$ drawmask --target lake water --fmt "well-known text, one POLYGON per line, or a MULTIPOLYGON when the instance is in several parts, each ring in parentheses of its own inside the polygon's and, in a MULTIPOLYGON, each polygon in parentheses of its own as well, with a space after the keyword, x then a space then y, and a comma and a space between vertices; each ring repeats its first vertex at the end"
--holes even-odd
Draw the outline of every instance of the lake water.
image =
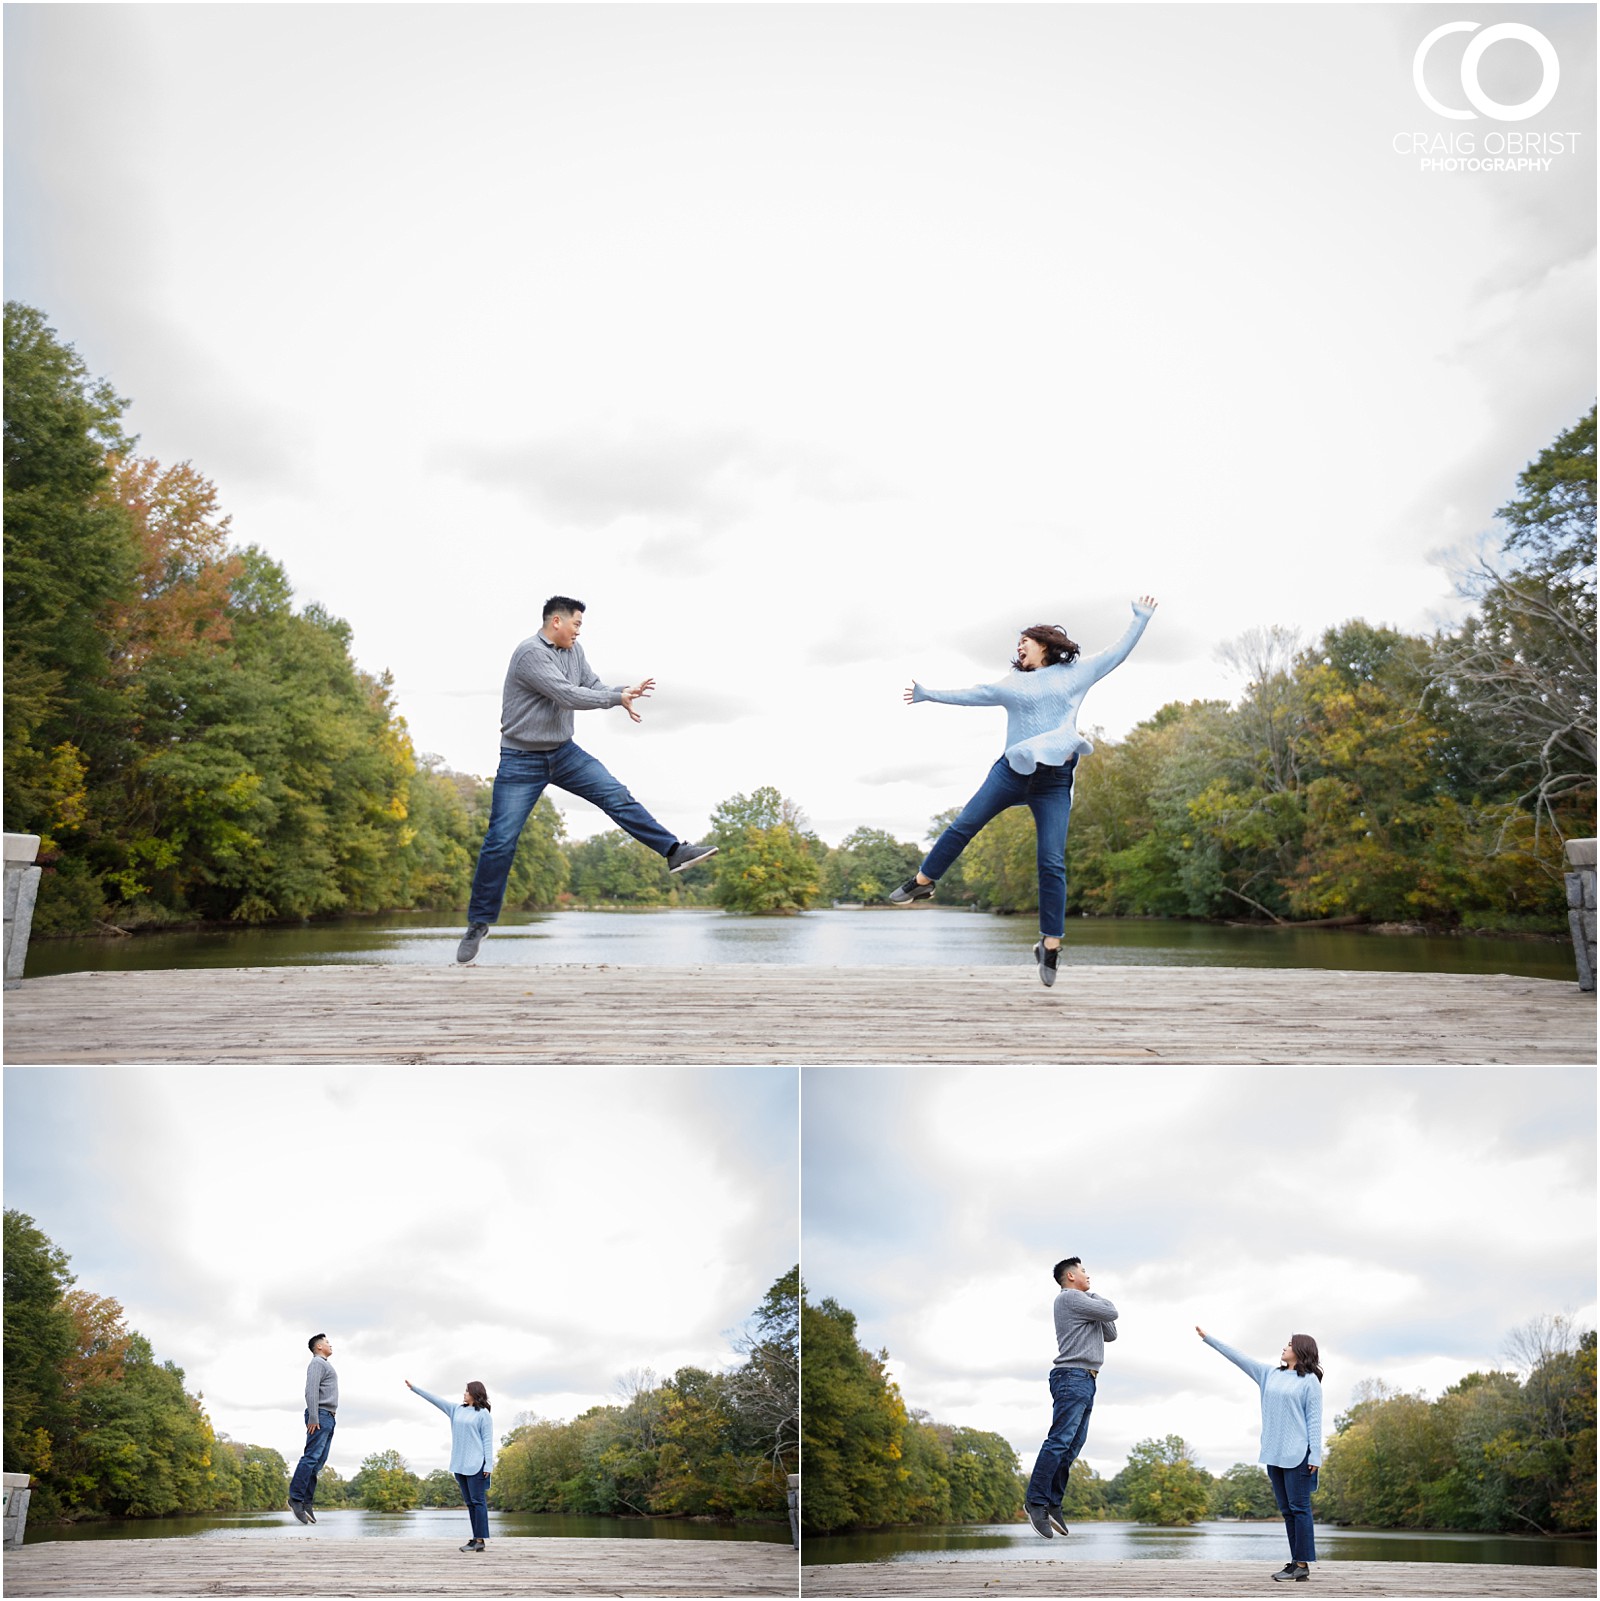
MULTIPOLYGON (((804 1539, 802 1556, 806 1564, 1008 1559, 1091 1562, 1137 1560, 1223 1561, 1260 1562, 1265 1569, 1279 1566, 1288 1558, 1285 1530, 1279 1522, 1205 1522, 1189 1528, 1169 1529, 1109 1521, 1074 1524, 1069 1539, 1042 1540, 1026 1523, 911 1528, 804 1539)), ((1339 1528, 1318 1524, 1315 1533, 1318 1561, 1456 1562, 1596 1567, 1595 1539, 1553 1540, 1530 1537, 1339 1528)))
MULTIPOLYGON (((535 1538, 539 1537, 737 1540, 790 1544, 788 1523, 723 1524, 669 1519, 623 1519, 489 1511, 489 1538, 535 1538)), ((265 1537, 306 1534, 306 1530, 287 1509, 280 1511, 159 1519, 132 1519, 66 1524, 27 1523, 25 1544, 67 1539, 265 1537)), ((317 1531, 335 1539, 363 1538, 465 1540, 469 1531, 464 1507, 390 1514, 335 1508, 317 1511, 317 1531)))
MULTIPOLYGON (((512 915, 492 928, 477 958, 483 967, 592 963, 643 966, 766 963, 836 966, 960 966, 1028 964, 1038 930, 1032 918, 924 906, 907 909, 824 909, 790 917, 739 916, 715 910, 575 911, 512 915)), ((1507 938, 1378 935, 1347 929, 1255 929, 1174 921, 1071 918, 1065 935, 1066 965, 1285 967, 1412 972, 1499 973, 1574 982, 1573 954, 1565 942, 1507 938)), ((298 926, 31 942, 26 976, 86 970, 339 964, 343 963, 450 965, 464 925, 429 912, 298 926)))

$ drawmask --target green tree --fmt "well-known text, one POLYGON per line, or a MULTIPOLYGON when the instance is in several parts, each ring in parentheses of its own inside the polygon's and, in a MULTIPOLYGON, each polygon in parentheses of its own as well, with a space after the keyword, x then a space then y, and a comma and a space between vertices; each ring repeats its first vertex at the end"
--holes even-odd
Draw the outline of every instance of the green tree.
POLYGON ((72 1286, 66 1257, 23 1213, 5 1213, 6 1439, 7 1467, 33 1476, 33 1508, 41 1519, 157 1516, 282 1506, 288 1489, 286 1469, 278 1452, 216 1436, 200 1396, 186 1393, 182 1370, 157 1360, 148 1340, 128 1327, 118 1301, 72 1286))
POLYGON ((807 832, 801 809, 769 785, 747 795, 739 794, 721 803, 712 814, 711 838, 720 849, 714 863, 716 902, 727 909, 747 913, 784 913, 805 910, 821 890, 818 858, 823 847, 807 832))
POLYGON ((964 869, 964 886, 980 904, 1002 912, 1032 911, 1038 907, 1037 844, 1032 818, 1026 807, 1013 807, 1001 813, 969 844, 960 859, 964 869))
POLYGON ((586 905, 609 904, 652 906, 667 904, 674 899, 674 881, 662 856, 620 830, 612 830, 566 847, 572 898, 586 905))
POLYGON ((48 1475, 67 1424, 61 1373, 76 1343, 76 1328, 62 1301, 73 1280, 66 1254, 56 1247, 26 1213, 7 1208, 4 1213, 4 1470, 48 1475))
POLYGON ((418 1505, 430 1508, 449 1508, 461 1504, 461 1492, 453 1474, 446 1469, 435 1469, 421 1482, 418 1499, 418 1505))
MULTIPOLYGON (((359 1505, 359 1497, 352 1493, 353 1480, 346 1480, 331 1465, 319 1470, 316 1495, 318 1506, 345 1507, 359 1505)), ((287 1504, 287 1484, 284 1499, 282 1506, 287 1504)))
POLYGON ((1170 1435, 1160 1439, 1145 1439, 1134 1446, 1123 1471, 1113 1483, 1113 1490, 1136 1521, 1167 1526, 1190 1525, 1208 1514, 1212 1477, 1195 1462, 1190 1447, 1178 1436, 1170 1435))
MULTIPOLYGON (((219 1461, 225 1456, 231 1456, 235 1465, 238 1489, 236 1500, 216 1501, 217 1510, 226 1510, 236 1506, 241 1510, 276 1510, 286 1506, 290 1477, 286 1463, 279 1452, 270 1448, 234 1442, 224 1435, 217 1435, 217 1453, 219 1461)), ((326 1502, 326 1471, 319 1478, 318 1493, 320 1502, 326 1502)))
POLYGON ((138 564, 133 535, 123 511, 98 497, 108 477, 107 452, 128 447, 119 421, 125 404, 104 381, 94 379, 71 346, 63 343, 35 308, 8 301, 5 308, 4 433, 4 639, 5 809, 10 829, 39 832, 47 854, 85 825, 84 782, 92 754, 125 736, 125 721, 113 693, 106 633, 111 617, 132 596, 138 564))
POLYGON ((1112 1515, 1108 1482, 1087 1463, 1080 1458, 1072 1467, 1062 1504, 1063 1515, 1069 1523, 1103 1519, 1112 1515))
POLYGON ((823 893, 829 900, 871 903, 885 900, 890 890, 916 871, 923 854, 918 846, 898 841, 885 831, 868 827, 859 827, 846 836, 837 849, 828 852, 823 869, 823 893))
MULTIPOLYGON (((28 306, 6 307, 6 805, 10 826, 40 832, 45 873, 33 926, 38 935, 201 919, 255 921, 462 903, 484 825, 474 795, 416 756, 387 677, 357 668, 348 626, 316 605, 296 609, 287 573, 256 549, 234 550, 215 488, 187 462, 172 468, 135 455, 119 421, 123 404, 28 306)), ((548 804, 535 816, 511 876, 510 905, 552 904, 566 881, 557 814, 548 804)))
POLYGON ((955 1522, 980 1523, 1012 1521, 1021 1513, 1024 1489, 1017 1457, 1009 1442, 994 1432, 932 1423, 929 1427, 941 1443, 944 1456, 944 1473, 949 1486, 950 1519, 955 1522))
POLYGON ((1563 834, 1573 827, 1592 828, 1596 766, 1595 661, 1596 645, 1595 533, 1596 509, 1595 411, 1594 407, 1527 466, 1517 480, 1521 494, 1497 511, 1506 531, 1499 563, 1483 560, 1462 580, 1461 591, 1477 602, 1477 609, 1458 630, 1440 638, 1432 682, 1446 715, 1471 732, 1477 779, 1487 788, 1509 787, 1519 804, 1563 834))
POLYGON ((857 1344, 855 1315, 828 1298, 816 1306, 802 1299, 802 1470, 806 1487, 801 1510, 806 1529, 816 1533, 889 1521, 901 1481, 902 1442, 908 1420, 898 1389, 886 1375, 887 1351, 872 1355, 857 1344))
POLYGON ((1280 1516, 1268 1475, 1259 1463, 1241 1463, 1235 1464, 1214 1480, 1211 1487, 1208 1513, 1213 1518, 1270 1519, 1280 1516))
POLYGON ((800 1438, 800 1280, 798 1264, 774 1282, 751 1317, 752 1328, 736 1342, 746 1361, 726 1377, 726 1401, 740 1450, 758 1455, 770 1462, 775 1473, 785 1476, 798 1470, 800 1438))
POLYGON ((352 1491, 359 1496, 360 1505, 370 1511, 397 1512, 410 1510, 419 1504, 422 1494, 422 1482, 410 1469, 402 1455, 394 1449, 387 1449, 367 1456, 352 1484, 352 1491))

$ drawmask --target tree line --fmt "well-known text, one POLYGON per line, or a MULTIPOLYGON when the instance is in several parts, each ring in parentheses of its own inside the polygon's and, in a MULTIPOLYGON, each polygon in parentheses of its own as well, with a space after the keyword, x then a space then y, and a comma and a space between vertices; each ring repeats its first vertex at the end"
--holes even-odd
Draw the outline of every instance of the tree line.
MULTIPOLYGON (((464 905, 487 820, 490 784, 415 751, 388 679, 355 666, 349 625, 314 604, 296 609, 287 572, 257 547, 235 548, 214 487, 188 462, 168 467, 142 456, 121 422, 127 403, 89 372, 34 308, 8 302, 5 315, 5 804, 9 827, 42 835, 39 935, 227 921, 250 923, 464 905)), ((1079 913, 1284 922, 1337 920, 1562 931, 1562 837, 1591 830, 1595 793, 1595 413, 1593 408, 1526 467, 1500 518, 1502 548, 1461 580, 1474 608, 1460 627, 1424 637, 1353 619, 1306 644, 1285 628, 1258 629, 1224 649, 1243 681, 1239 701, 1172 701, 1119 741, 1103 741, 1080 775, 1068 848, 1069 909, 1079 913)), ((790 913, 828 902, 877 903, 918 865, 924 847, 863 826, 832 847, 810 830, 800 803, 767 785, 724 799, 709 818, 719 852, 706 873, 671 879, 661 858, 618 831, 570 842, 548 796, 529 819, 508 884, 506 907, 715 905, 740 913, 790 913)), ((941 884, 940 902, 1019 912, 1037 907, 1032 820, 1015 808, 984 831, 941 884)), ((952 818, 954 807, 930 820, 929 841, 952 818)))
POLYGON ((128 1328, 119 1302, 74 1287, 68 1259, 24 1213, 4 1211, 4 1468, 33 1476, 31 1515, 43 1519, 162 1516, 285 1508, 289 1481, 285 1460, 274 1448, 238 1443, 214 1432, 201 1397, 185 1391, 182 1369, 157 1360, 146 1337, 128 1328))
MULTIPOLYGON (((622 1403, 593 1407, 569 1422, 521 1416, 499 1444, 489 1491, 489 1506, 507 1511, 615 1516, 700 1517, 740 1521, 782 1520, 787 1514, 787 1477, 798 1470, 799 1420, 798 1271, 796 1267, 775 1281, 752 1316, 750 1332, 740 1340, 743 1362, 722 1374, 687 1366, 663 1381, 647 1370, 624 1375, 622 1403)), ((318 1483, 318 1505, 352 1505, 385 1512, 461 1504, 454 1476, 439 1469, 425 1479, 414 1473, 398 1451, 388 1450, 370 1455, 348 1482, 325 1469, 318 1483)))
MULTIPOLYGON (((1433 1402, 1368 1381, 1327 1442, 1315 1508, 1319 1520, 1370 1527, 1554 1533, 1591 1531, 1595 1526, 1596 1416, 1595 1335, 1561 1318, 1542 1318, 1513 1336, 1515 1371, 1469 1374, 1433 1402)), ((893 1525, 1019 1521, 1027 1482, 1012 1447, 998 1434, 935 1423, 924 1412, 910 1411, 886 1369, 890 1354, 859 1346, 854 1314, 826 1299, 802 1304, 804 1528, 814 1534, 893 1525)), ((1082 1460, 1073 1467, 1063 1507, 1068 1523, 1115 1519, 1181 1527, 1207 1518, 1276 1519, 1279 1515, 1266 1472, 1259 1463, 1237 1463, 1218 1476, 1205 1469, 1182 1436, 1139 1440, 1118 1473, 1107 1479, 1082 1460)))
MULTIPOLYGON (((128 1328, 119 1302, 75 1288, 67 1257, 25 1213, 4 1212, 4 1467, 33 1477, 32 1516, 45 1521, 286 1509, 290 1471, 277 1450, 235 1442, 213 1430, 201 1396, 185 1391, 183 1370, 157 1360, 146 1337, 128 1328)), ((798 1268, 774 1281, 738 1343, 742 1361, 724 1373, 686 1367, 661 1383, 648 1373, 628 1377, 626 1404, 592 1408, 570 1423, 523 1417, 500 1441, 489 1504, 502 1510, 760 1520, 786 1517, 788 1477, 798 1466, 798 1268)), ((371 1453, 348 1479, 330 1466, 319 1474, 318 1504, 387 1512, 460 1504, 459 1486, 443 1468, 420 1478, 396 1449, 371 1453)))

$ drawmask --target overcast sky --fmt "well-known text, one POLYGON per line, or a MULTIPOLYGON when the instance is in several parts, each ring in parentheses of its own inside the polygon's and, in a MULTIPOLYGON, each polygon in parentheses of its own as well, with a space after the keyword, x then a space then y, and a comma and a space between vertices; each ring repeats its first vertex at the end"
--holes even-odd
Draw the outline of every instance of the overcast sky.
POLYGON ((5 1070, 5 1206, 25 1211, 71 1257, 79 1288, 116 1298, 160 1359, 177 1362, 219 1431, 297 1459, 309 1335, 330 1333, 342 1400, 333 1464, 348 1478, 370 1452, 396 1447, 421 1474, 448 1465, 449 1431, 435 1410, 405 1392, 404 1379, 452 1400, 470 1378, 486 1383, 501 1436, 524 1410, 557 1419, 618 1399, 617 1380, 631 1369, 723 1368, 740 1360, 730 1343, 773 1281, 797 1261, 796 1074, 789 1068, 233 1069, 116 1067, 5 1070))
MULTIPOLYGON (((1449 17, 1536 24, 1558 54, 1560 87, 1545 111, 1518 123, 1444 119, 1415 94, 1411 62, 1436 6, 7 5, 6 7, 6 282, 126 396, 146 454, 194 463, 217 482, 235 534, 285 562, 299 596, 350 620, 361 665, 391 671, 417 746, 463 771, 493 771, 504 664, 554 590, 587 600, 589 657, 607 682, 660 681, 641 727, 614 711, 581 718, 580 735, 678 833, 696 834, 718 801, 770 782, 798 801, 830 842, 862 823, 920 838, 932 813, 965 799, 1001 744, 1000 713, 900 704, 909 678, 948 688, 1001 676, 1019 626, 1060 621, 1090 651, 1121 635, 1132 595, 1154 591, 1163 606, 1133 659, 1094 691, 1083 716, 1115 737, 1168 701, 1236 692, 1214 650, 1259 623, 1318 631, 1352 616, 1424 630, 1456 608, 1443 553, 1481 537, 1523 466, 1594 399, 1594 7, 1457 5, 1449 17), (1413 133, 1577 135, 1539 172, 1423 172, 1405 144, 1413 133)), ((1506 105, 1530 98, 1543 72, 1533 48, 1513 38, 1484 52, 1478 82, 1506 105)), ((1461 33, 1429 53, 1427 84, 1439 104, 1464 108, 1461 33)), ((575 835, 607 826, 584 802, 560 799, 575 835)))
POLYGON ((1291 1332, 1311 1333, 1322 1349, 1327 1433, 1363 1378, 1435 1395, 1469 1371, 1503 1366, 1506 1335, 1539 1315, 1565 1313, 1595 1327, 1594 1070, 1528 1068, 1510 1085, 1506 1069, 967 1069, 921 1066, 806 1070, 804 1077, 803 1274, 811 1300, 831 1296, 858 1315, 860 1344, 887 1351, 906 1403, 941 1421, 1003 1433, 1029 1470, 1050 1418, 1045 1376, 1055 1353, 1050 1268, 1063 1257, 1080 1254, 1096 1289, 1119 1308, 1119 1339, 1108 1348, 1085 1456, 1101 1474, 1118 1472, 1138 1440, 1179 1433, 1213 1472, 1259 1455, 1259 1396, 1246 1378, 1196 1338, 1196 1323, 1243 1352, 1272 1361, 1291 1332))

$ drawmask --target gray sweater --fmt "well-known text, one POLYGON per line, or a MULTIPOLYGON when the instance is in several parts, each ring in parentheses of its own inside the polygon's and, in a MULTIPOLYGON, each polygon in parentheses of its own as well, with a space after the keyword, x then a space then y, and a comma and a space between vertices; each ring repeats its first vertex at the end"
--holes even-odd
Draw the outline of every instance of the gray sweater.
POLYGON ((306 1410, 314 1420, 319 1409, 336 1413, 339 1402, 338 1382, 336 1372, 330 1363, 320 1355, 313 1355, 307 1369, 305 1388, 305 1402, 306 1410))
POLYGON ((622 704, 623 686, 604 686, 588 664, 580 644, 558 649, 538 632, 515 647, 503 686, 501 743, 516 750, 549 751, 573 739, 573 712, 580 709, 607 709, 622 704))
POLYGON ((1058 1345, 1054 1366, 1083 1368, 1097 1373, 1104 1360, 1104 1342, 1117 1339, 1117 1308, 1105 1298, 1092 1292, 1068 1287, 1061 1290, 1054 1302, 1054 1319, 1058 1345))

